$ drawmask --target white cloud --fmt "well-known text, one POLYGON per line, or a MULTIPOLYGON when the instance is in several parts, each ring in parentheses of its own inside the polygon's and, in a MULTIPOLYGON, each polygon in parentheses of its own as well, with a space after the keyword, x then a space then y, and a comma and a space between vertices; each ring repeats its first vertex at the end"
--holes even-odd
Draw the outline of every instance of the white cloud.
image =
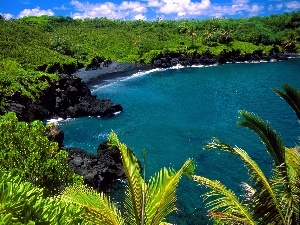
POLYGON ((249 2, 249 0, 233 0, 232 3, 234 5, 239 5, 248 4, 249 2))
MULTIPOLYGON (((159 2, 158 3, 159 6, 156 12, 169 15, 171 14, 175 14, 180 17, 186 16, 199 15, 203 14, 205 10, 209 8, 211 5, 210 0, 202 0, 199 2, 193 2, 190 0, 163 0, 159 2)), ((153 3, 152 1, 148 3, 153 3)))
POLYGON ((285 3, 285 5, 288 11, 294 11, 300 9, 300 2, 298 1, 292 1, 285 3))
POLYGON ((219 17, 239 16, 246 17, 259 15, 267 10, 270 12, 282 11, 284 8, 288 11, 296 10, 300 8, 300 0, 280 0, 268 0, 268 5, 263 2, 256 0, 234 0, 218 3, 214 3, 214 0, 132 0, 134 1, 127 0, 119 1, 119 3, 113 3, 112 0, 100 1, 97 3, 91 3, 87 0, 70 0, 70 4, 74 7, 73 13, 70 14, 74 18, 83 18, 106 17, 112 19, 145 19, 148 17, 154 19, 159 16, 165 19, 187 19, 196 18, 219 17))
POLYGON ((61 7, 53 7, 53 9, 58 10, 68 10, 71 8, 66 7, 63 5, 59 6, 61 7))
POLYGON ((276 7, 277 10, 281 10, 283 8, 283 4, 277 4, 276 7))
POLYGON ((0 15, 4 17, 5 20, 8 20, 13 18, 13 15, 8 13, 5 14, 4 12, 4 14, 0 13, 0 15))
POLYGON ((135 16, 134 19, 137 20, 146 20, 147 19, 143 14, 139 14, 135 16))
POLYGON ((143 19, 147 18, 141 13, 146 13, 147 9, 145 5, 140 2, 128 1, 124 1, 120 4, 115 4, 111 2, 99 3, 92 4, 92 3, 87 2, 83 3, 77 0, 72 0, 70 5, 73 5, 78 12, 72 14, 73 18, 87 18, 102 17, 106 17, 112 19, 143 19))
POLYGON ((37 16, 46 15, 53 16, 54 14, 55 13, 51 10, 50 9, 46 10, 41 10, 40 7, 37 7, 33 9, 26 9, 22 10, 18 16, 18 18, 21 18, 27 16, 37 16))

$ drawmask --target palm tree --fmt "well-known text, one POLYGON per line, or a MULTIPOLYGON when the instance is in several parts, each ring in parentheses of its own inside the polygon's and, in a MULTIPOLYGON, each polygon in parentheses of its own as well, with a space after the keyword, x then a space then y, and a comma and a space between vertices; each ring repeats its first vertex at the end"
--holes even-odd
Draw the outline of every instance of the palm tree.
POLYGON ((61 197, 65 201, 75 203, 86 208, 86 220, 98 224, 113 224, 117 225, 128 224, 132 225, 157 224, 163 224, 163 220, 165 217, 176 209, 175 200, 176 202, 176 191, 179 181, 183 174, 184 174, 191 178, 195 168, 194 160, 187 160, 181 168, 177 172, 173 169, 169 169, 163 168, 151 178, 148 183, 145 182, 145 178, 142 178, 138 161, 130 149, 124 144, 120 142, 117 136, 114 132, 111 132, 108 139, 110 144, 119 148, 122 158, 124 168, 127 180, 127 189, 125 194, 124 209, 123 211, 117 208, 108 197, 102 193, 98 193, 94 190, 81 186, 70 187, 65 190, 61 197))
MULTIPOLYGON (((295 225, 300 223, 300 158, 299 147, 291 148, 284 147, 281 138, 270 125, 254 114, 244 111, 238 111, 244 120, 238 122, 239 125, 246 127, 257 133, 267 150, 273 161, 272 177, 268 179, 255 161, 242 149, 238 147, 233 147, 225 143, 215 139, 205 147, 208 149, 218 149, 238 156, 245 164, 248 169, 250 177, 252 181, 251 185, 244 183, 243 186, 247 194, 244 199, 240 199, 231 191, 219 182, 215 181, 199 176, 193 176, 195 181, 199 182, 199 184, 208 187, 212 190, 204 195, 211 215, 218 223, 222 222, 226 224, 274 224, 295 225)), ((295 102, 294 100, 300 97, 299 91, 285 84, 284 88, 287 93, 277 90, 273 90, 284 98, 290 104, 295 102)))
POLYGON ((290 85, 286 84, 284 84, 283 87, 284 91, 282 91, 278 89, 274 89, 274 92, 280 96, 282 98, 292 107, 296 114, 299 120, 300 120, 300 91, 296 89, 290 85))
POLYGON ((197 36, 196 30, 195 26, 192 26, 188 27, 187 33, 188 37, 190 37, 192 42, 191 45, 192 48, 196 47, 195 46, 194 41, 197 36))

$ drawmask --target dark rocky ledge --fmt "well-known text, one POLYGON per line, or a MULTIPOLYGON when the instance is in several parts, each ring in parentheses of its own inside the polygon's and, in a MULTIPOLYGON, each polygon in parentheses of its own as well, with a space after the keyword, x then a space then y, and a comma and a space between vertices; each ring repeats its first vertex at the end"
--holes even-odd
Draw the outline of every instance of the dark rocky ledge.
POLYGON ((201 54, 196 52, 192 53, 180 52, 172 53, 172 52, 164 54, 158 55, 152 62, 153 66, 156 67, 168 68, 179 64, 183 66, 202 65, 207 65, 220 64, 242 62, 268 61, 275 60, 273 61, 283 60, 287 59, 287 56, 279 51, 275 46, 269 55, 263 54, 262 50, 257 50, 250 54, 243 54, 238 50, 228 51, 224 50, 218 55, 214 55, 208 51, 201 54))
POLYGON ((34 102, 30 99, 18 92, 15 93, 8 98, 5 106, 1 113, 3 114, 8 111, 14 111, 19 119, 20 120, 25 121, 42 120, 59 117, 64 118, 70 118, 92 116, 98 116, 105 117, 112 116, 115 112, 119 112, 123 110, 121 105, 112 103, 109 99, 97 99, 97 96, 91 94, 90 90, 84 82, 76 76, 64 75, 61 78, 54 82, 50 82, 50 87, 40 93, 40 97, 34 102))
POLYGON ((113 183, 114 185, 118 179, 125 179, 125 174, 120 151, 119 149, 115 147, 109 146, 107 140, 99 145, 97 150, 97 154, 87 153, 85 150, 77 148, 68 148, 69 156, 69 165, 72 170, 76 173, 82 175, 84 178, 84 183, 92 187, 101 191, 107 190, 107 189, 112 187, 113 183))
MULTIPOLYGON (((100 143, 97 149, 97 154, 92 154, 87 152, 86 150, 74 147, 65 148, 63 144, 64 136, 64 132, 57 125, 51 124, 46 127, 46 134, 49 140, 57 142, 59 147, 67 151, 68 153, 68 160, 70 169, 84 178, 84 183, 100 191, 105 191, 115 187, 115 185, 119 186, 120 182, 118 181, 125 179, 125 174, 120 152, 118 148, 110 146, 107 141, 100 143)), ((140 167, 141 167, 140 161, 139 163, 140 167)))

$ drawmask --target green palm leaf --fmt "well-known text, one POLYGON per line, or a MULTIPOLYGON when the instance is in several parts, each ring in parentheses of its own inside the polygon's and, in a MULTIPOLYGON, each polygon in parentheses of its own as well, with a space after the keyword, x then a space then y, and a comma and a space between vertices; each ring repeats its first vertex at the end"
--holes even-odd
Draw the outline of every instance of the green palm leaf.
POLYGON ((146 189, 146 185, 140 173, 140 168, 137 159, 129 148, 124 144, 120 142, 117 136, 114 132, 111 132, 109 136, 108 141, 112 146, 118 147, 121 153, 124 169, 128 185, 125 197, 125 205, 126 219, 129 224, 141 224, 141 221, 145 221, 144 213, 145 211, 145 204, 143 204, 143 189, 146 189))
POLYGON ((283 196, 283 200, 286 204, 286 214, 287 220, 289 224, 293 224, 294 221, 300 221, 300 158, 299 149, 295 148, 286 148, 286 158, 287 170, 289 178, 289 185, 291 188, 291 194, 289 195, 285 195, 283 196))
POLYGON ((300 120, 300 91, 291 86, 287 84, 284 84, 283 87, 284 91, 282 91, 278 89, 274 89, 274 92, 280 96, 282 98, 292 107, 296 114, 299 120, 300 120))
POLYGON ((177 209, 175 204, 176 200, 176 190, 181 177, 184 174, 191 177, 194 172, 195 168, 195 164, 193 160, 187 160, 181 168, 181 169, 176 172, 175 170, 163 168, 157 173, 149 180, 147 195, 146 200, 146 213, 149 224, 155 225, 160 223, 168 214, 177 209))
POLYGON ((253 213, 255 219, 261 218, 261 224, 286 224, 284 216, 279 203, 273 190, 271 185, 266 177, 259 167, 249 156, 245 151, 237 147, 233 147, 216 139, 214 141, 206 146, 206 148, 211 149, 218 149, 238 155, 246 165, 249 171, 249 175, 254 183, 255 191, 252 202, 254 207, 253 208, 254 212, 253 213))
POLYGON ((194 180, 198 182, 202 185, 211 189, 212 190, 204 195, 205 200, 213 199, 208 202, 207 207, 209 208, 211 216, 219 219, 229 224, 252 224, 252 225, 256 224, 247 205, 242 204, 232 191, 229 190, 223 185, 218 181, 211 180, 201 176, 194 176, 194 180))
POLYGON ((121 213, 114 205, 109 198, 104 195, 103 193, 99 193, 93 189, 82 186, 74 186, 66 188, 64 192, 62 193, 61 198, 63 201, 68 202, 76 203, 77 205, 85 207, 86 211, 86 219, 91 222, 96 224, 111 225, 121 225, 125 223, 122 217, 121 213))
MULTIPOLYGON (((286 221, 295 220, 294 209, 298 203, 298 197, 294 194, 292 189, 294 185, 290 180, 290 177, 287 170, 286 155, 287 152, 285 147, 283 146, 281 136, 277 135, 275 131, 269 124, 265 122, 253 113, 249 113, 245 111, 240 111, 240 113, 246 121, 239 121, 238 124, 246 127, 252 130, 257 133, 265 145, 268 152, 271 156, 275 164, 274 175, 271 181, 274 190, 277 194, 278 198, 281 203, 281 209, 284 213, 286 218, 293 218, 291 219, 286 219, 286 221)), ((294 164, 294 169, 298 167, 294 164)), ((291 164, 290 166, 290 172, 291 170, 291 164)))
POLYGON ((283 145, 282 144, 282 140, 280 136, 276 134, 275 130, 270 126, 270 124, 264 122, 264 121, 254 114, 246 111, 240 110, 239 112, 241 115, 245 120, 243 121, 238 121, 237 124, 248 128, 257 133, 265 145, 268 152, 271 156, 274 161, 276 166, 282 166, 282 164, 285 164, 285 150, 283 145))

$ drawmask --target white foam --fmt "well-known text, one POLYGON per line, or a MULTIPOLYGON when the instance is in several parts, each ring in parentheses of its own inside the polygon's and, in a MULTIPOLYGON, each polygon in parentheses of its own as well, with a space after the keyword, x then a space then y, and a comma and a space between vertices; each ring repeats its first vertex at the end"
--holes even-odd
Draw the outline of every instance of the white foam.
POLYGON ((97 85, 93 86, 93 88, 92 92, 102 88, 105 88, 115 84, 119 82, 123 82, 128 80, 140 77, 151 73, 164 70, 165 69, 158 68, 156 68, 151 70, 145 71, 140 71, 131 75, 131 76, 120 78, 118 79, 106 80, 110 83, 103 85, 99 86, 97 85))
POLYGON ((170 67, 170 69, 181 69, 186 67, 180 64, 178 64, 175 66, 170 67))
POLYGON ((130 79, 143 76, 151 73, 163 70, 164 69, 158 68, 156 68, 151 70, 145 71, 140 71, 136 73, 134 73, 134 74, 130 76, 120 80, 120 81, 124 81, 130 79))
POLYGON ((66 122, 75 120, 77 118, 65 118, 67 119, 60 118, 56 118, 54 119, 55 118, 51 119, 45 120, 46 124, 51 124, 60 125, 58 124, 64 123, 66 122))
POLYGON ((115 115, 121 114, 121 111, 117 111, 119 112, 112 113, 115 115))
POLYGON ((209 67, 220 66, 220 64, 216 63, 215 64, 207 65, 193 65, 190 67, 194 68, 198 68, 209 67))
POLYGON ((57 119, 52 119, 46 120, 46 124, 57 124, 62 121, 64 121, 64 119, 62 118, 55 118, 57 119))

